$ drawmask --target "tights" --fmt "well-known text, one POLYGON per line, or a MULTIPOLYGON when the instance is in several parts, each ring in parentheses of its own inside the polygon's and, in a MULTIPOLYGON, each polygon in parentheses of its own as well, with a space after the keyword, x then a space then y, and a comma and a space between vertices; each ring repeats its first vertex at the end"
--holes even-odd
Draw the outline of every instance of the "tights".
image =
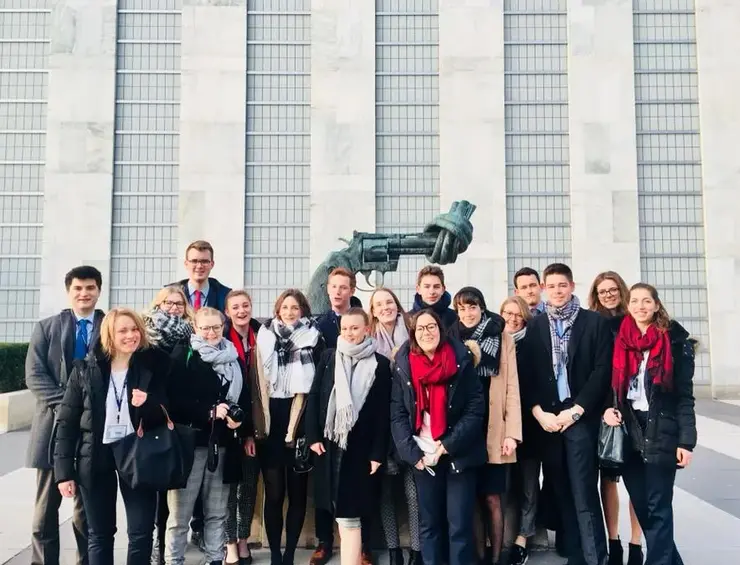
POLYGON ((283 563, 287 565, 292 565, 295 552, 303 525, 306 511, 308 474, 298 474, 291 468, 282 466, 263 469, 263 476, 265 491, 264 523, 271 552, 272 563, 283 563), (280 557, 280 549, 283 526, 283 505, 287 489, 288 507, 285 518, 286 544, 284 556, 280 557))
POLYGON ((484 495, 481 501, 481 508, 483 512, 483 523, 486 530, 484 537, 490 538, 493 559, 493 563, 498 563, 502 551, 504 530, 504 524, 502 502, 501 495, 495 494, 484 495))

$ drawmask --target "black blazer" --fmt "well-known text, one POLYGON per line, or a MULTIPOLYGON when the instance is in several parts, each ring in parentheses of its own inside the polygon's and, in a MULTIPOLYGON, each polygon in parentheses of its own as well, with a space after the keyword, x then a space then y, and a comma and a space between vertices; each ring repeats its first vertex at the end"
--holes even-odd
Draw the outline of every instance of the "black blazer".
MULTIPOLYGON (((208 277, 209 289, 204 306, 212 307, 222 312, 225 312, 226 300, 226 296, 231 290, 231 289, 214 278, 208 277)), ((189 302, 188 279, 184 279, 175 283, 171 283, 167 286, 173 286, 177 285, 181 286, 189 302)))
MULTIPOLYGON (((612 332, 606 319, 598 313, 581 308, 571 330, 567 369, 572 401, 584 409, 584 418, 597 420, 602 416, 605 399, 610 395, 613 342, 612 332)), ((519 370, 522 392, 523 410, 531 411, 538 404, 545 412, 558 413, 564 408, 558 396, 556 379, 552 364, 552 347, 549 316, 542 315, 534 318, 528 323, 526 335, 521 344, 523 368, 519 370)))

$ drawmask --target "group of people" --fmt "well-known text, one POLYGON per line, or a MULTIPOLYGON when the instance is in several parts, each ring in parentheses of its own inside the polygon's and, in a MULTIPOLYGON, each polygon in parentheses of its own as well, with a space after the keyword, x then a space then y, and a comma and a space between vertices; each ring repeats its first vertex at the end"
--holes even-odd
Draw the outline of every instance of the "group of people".
POLYGON ((392 289, 376 288, 364 309, 355 294, 355 273, 335 268, 326 281, 331 311, 314 314, 300 289, 286 289, 277 299, 270 320, 255 320, 248 291, 230 289, 209 275, 214 265, 213 247, 206 241, 194 241, 186 250, 187 279, 165 286, 142 315, 129 308, 114 308, 106 314, 95 308, 102 286, 102 274, 90 265, 73 268, 64 280, 71 307, 35 325, 26 360, 26 383, 37 399, 28 464, 38 470, 32 545, 32 565, 59 565, 58 511, 63 496, 75 499, 73 523, 80 565, 112 565, 118 489, 126 508, 129 565, 183 565, 190 531, 210 564, 247 565, 253 561, 248 543, 260 474, 265 488, 264 521, 272 565, 292 565, 306 512, 309 476, 313 477, 317 545, 309 563, 323 565, 333 557, 335 522, 340 536, 340 561, 344 565, 372 564, 370 537, 374 515, 380 516, 391 565, 403 565, 398 516, 407 514, 410 533, 409 565, 501 564, 504 539, 503 495, 517 504, 516 538, 508 553, 507 564, 524 565, 543 509, 553 517, 547 525, 557 531, 558 547, 570 565, 622 565, 623 549, 618 532, 619 501, 616 485, 621 475, 630 496, 632 524, 627 565, 643 565, 641 534, 646 536, 646 565, 682 565, 673 537, 672 495, 676 470, 689 465, 696 435, 692 382, 695 340, 667 313, 654 287, 641 282, 629 288, 616 272, 600 273, 590 288, 588 309, 581 307, 569 266, 555 262, 539 272, 525 267, 514 275, 515 293, 493 312, 480 289, 469 285, 450 295, 441 268, 429 264, 418 273, 415 302, 407 312, 392 289), (125 437, 170 421, 195 430, 194 461, 185 486, 164 492, 131 486, 122 478, 113 452, 125 437), (611 427, 625 430, 624 457, 620 466, 599 465, 598 437, 611 427))

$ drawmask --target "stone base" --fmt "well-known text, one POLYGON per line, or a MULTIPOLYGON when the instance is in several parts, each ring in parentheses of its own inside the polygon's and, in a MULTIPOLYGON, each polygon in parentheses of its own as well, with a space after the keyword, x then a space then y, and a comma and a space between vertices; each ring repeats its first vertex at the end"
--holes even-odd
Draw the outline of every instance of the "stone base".
POLYGON ((18 391, 0 394, 0 432, 7 432, 26 428, 30 426, 32 421, 35 410, 35 400, 32 393, 28 390, 18 391))

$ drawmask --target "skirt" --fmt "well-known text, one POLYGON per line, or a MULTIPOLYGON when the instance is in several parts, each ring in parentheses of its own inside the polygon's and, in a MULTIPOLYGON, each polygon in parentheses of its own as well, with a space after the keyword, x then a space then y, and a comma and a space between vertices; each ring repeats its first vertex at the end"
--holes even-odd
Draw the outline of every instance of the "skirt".
MULTIPOLYGON (((264 439, 257 442, 257 455, 262 468, 272 468, 288 466, 293 466, 295 459, 295 447, 288 447, 285 443, 285 437, 287 433, 290 418, 290 414, 293 398, 272 398, 269 400, 270 422, 269 435, 264 439)), ((297 433, 297 438, 302 434, 297 433)), ((299 425, 299 431, 303 427, 299 425)))
POLYGON ((506 493, 508 470, 509 464, 493 464, 487 463, 478 469, 477 484, 478 493, 482 495, 494 495, 506 493))

